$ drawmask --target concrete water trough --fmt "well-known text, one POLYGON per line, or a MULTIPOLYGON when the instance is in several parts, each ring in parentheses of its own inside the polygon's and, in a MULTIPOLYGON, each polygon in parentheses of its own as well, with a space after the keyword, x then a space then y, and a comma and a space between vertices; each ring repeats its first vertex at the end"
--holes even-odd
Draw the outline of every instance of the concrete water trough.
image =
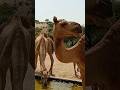
MULTIPOLYGON (((78 84, 78 85, 82 86, 82 80, 75 80, 67 78, 56 77, 54 76, 49 76, 48 79, 50 81, 55 80, 56 81, 69 83, 78 84)), ((35 75, 35 79, 40 80, 41 80, 41 75, 36 73, 35 75)))
POLYGON ((35 74, 35 90, 83 90, 82 87, 82 82, 81 84, 82 80, 76 80, 65 78, 58 77, 54 76, 49 76, 48 79, 48 83, 47 87, 44 87, 41 81, 41 75, 39 74, 35 74))

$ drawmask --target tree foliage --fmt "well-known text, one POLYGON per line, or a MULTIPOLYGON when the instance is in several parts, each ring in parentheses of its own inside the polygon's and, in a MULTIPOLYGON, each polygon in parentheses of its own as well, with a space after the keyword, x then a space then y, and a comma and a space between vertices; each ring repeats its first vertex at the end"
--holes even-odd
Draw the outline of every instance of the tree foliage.
POLYGON ((37 37, 41 31, 43 29, 41 29, 37 27, 35 29, 35 37, 37 37))

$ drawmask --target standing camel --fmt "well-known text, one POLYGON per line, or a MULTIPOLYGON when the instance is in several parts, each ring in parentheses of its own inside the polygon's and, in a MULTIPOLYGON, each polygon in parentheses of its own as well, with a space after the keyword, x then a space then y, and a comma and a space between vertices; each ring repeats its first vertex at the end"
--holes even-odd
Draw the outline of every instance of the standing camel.
POLYGON ((34 29, 30 27, 33 27, 32 23, 31 25, 32 19, 32 12, 33 6, 30 0, 21 0, 23 1, 18 1, 15 7, 16 7, 16 11, 13 16, 10 16, 10 19, 4 24, 0 26, 0 90, 5 90, 6 78, 6 74, 8 69, 10 68, 11 80, 12 90, 23 90, 23 84, 25 76, 27 70, 28 62, 30 62, 34 69, 35 64, 34 63, 34 44, 33 45, 34 39, 34 29))
MULTIPOLYGON (((87 11, 86 16, 88 16, 91 18, 86 18, 86 27, 91 28, 91 27, 98 32, 106 32, 105 36, 94 46, 86 52, 86 73, 85 78, 86 76, 86 86, 92 86, 92 90, 120 90, 119 84, 120 80, 120 69, 119 71, 120 65, 120 43, 120 18, 116 23, 116 18, 117 20, 119 16, 119 14, 117 18, 115 16, 118 12, 117 13, 113 6, 116 2, 116 4, 119 5, 118 0, 86 0, 86 9, 87 11), (100 28, 95 28, 96 26, 100 28)), ((115 8, 118 9, 119 9, 119 7, 115 8)), ((87 37, 87 34, 86 35, 87 37)))
POLYGON ((50 55, 51 65, 49 71, 50 75, 53 75, 52 71, 53 67, 54 60, 52 55, 54 51, 53 40, 51 38, 47 37, 47 35, 45 33, 43 34, 40 33, 38 37, 36 38, 35 43, 36 47, 35 48, 35 64, 37 67, 37 60, 39 55, 40 67, 42 72, 45 77, 48 73, 47 70, 45 66, 45 61, 46 55, 48 52, 49 57, 50 55))
POLYGON ((84 79, 85 71, 85 48, 84 50, 85 46, 84 48, 85 44, 84 46, 85 40, 84 42, 85 38, 85 35, 81 36, 81 37, 78 42, 73 46, 70 48, 66 48, 64 44, 64 39, 67 37, 73 36, 78 37, 80 37, 81 33, 82 33, 82 29, 80 25, 80 24, 73 22, 69 22, 62 20, 57 20, 57 19, 55 16, 53 19, 54 23, 53 32, 54 38, 55 48, 55 52, 56 56, 58 59, 60 61, 64 63, 77 63, 78 66, 80 70, 82 80, 84 79))
POLYGON ((31 36, 30 34, 25 27, 23 27, 21 20, 21 18, 17 16, 13 16, 6 26, 3 28, 0 34, 0 90, 4 90, 5 89, 6 79, 6 73, 9 67, 10 69, 11 76, 12 90, 23 90, 23 83, 24 79, 27 69, 28 62, 30 58, 29 57, 31 41, 31 36))
POLYGON ((86 52, 86 72, 87 72, 85 76, 86 78, 86 86, 90 86, 91 85, 93 89, 94 90, 119 90, 119 85, 120 77, 119 79, 120 73, 120 69, 119 71, 120 65, 120 60, 119 62, 120 58, 120 20, 118 20, 108 31, 102 39, 101 41, 100 41, 93 47, 86 52))

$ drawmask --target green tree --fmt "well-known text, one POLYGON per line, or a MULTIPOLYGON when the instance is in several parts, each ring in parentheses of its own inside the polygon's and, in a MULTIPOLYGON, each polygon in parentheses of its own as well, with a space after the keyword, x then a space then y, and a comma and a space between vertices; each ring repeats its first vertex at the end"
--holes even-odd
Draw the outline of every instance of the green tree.
POLYGON ((46 21, 48 25, 48 36, 54 36, 52 34, 53 28, 53 24, 49 19, 45 19, 45 23, 46 21))
POLYGON ((35 29, 35 37, 37 37, 41 31, 43 29, 41 29, 37 27, 35 29))
POLYGON ((45 22, 49 22, 49 19, 45 19, 45 22))

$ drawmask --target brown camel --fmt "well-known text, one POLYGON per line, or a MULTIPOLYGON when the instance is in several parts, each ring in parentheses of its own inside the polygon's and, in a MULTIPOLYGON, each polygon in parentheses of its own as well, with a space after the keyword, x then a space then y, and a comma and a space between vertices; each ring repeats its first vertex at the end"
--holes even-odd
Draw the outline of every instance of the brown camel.
POLYGON ((27 67, 29 59, 30 59, 29 56, 31 44, 31 38, 30 40, 31 36, 29 32, 28 32, 26 28, 23 27, 21 20, 21 18, 17 16, 13 16, 15 17, 12 17, 10 21, 8 23, 2 30, 0 34, 0 90, 4 90, 5 89, 6 79, 6 73, 8 69, 9 68, 10 68, 11 76, 12 90, 23 90, 23 83, 26 71, 27 71, 27 67))
POLYGON ((54 38, 55 48, 55 52, 56 56, 58 59, 60 61, 64 63, 77 63, 78 66, 80 70, 82 80, 84 78, 85 72, 85 54, 84 56, 85 51, 84 46, 85 46, 84 42, 85 44, 85 35, 81 36, 82 30, 81 26, 80 25, 80 24, 74 22, 70 22, 63 20, 57 20, 57 19, 55 16, 53 19, 54 23, 53 32, 54 38), (64 40, 66 37, 70 37, 72 36, 78 37, 82 36, 81 37, 77 43, 72 47, 70 48, 66 48, 64 44, 64 40))
MULTIPOLYGON (((86 8, 87 9, 86 16, 90 16, 86 18, 86 26, 87 28, 92 27, 95 31, 96 29, 97 33, 102 31, 102 33, 106 32, 105 36, 99 41, 96 45, 86 52, 86 65, 85 63, 86 69, 85 67, 86 73, 85 75, 86 79, 86 86, 92 86, 92 90, 119 90, 120 74, 119 68, 120 62, 119 63, 120 57, 119 55, 120 51, 120 30, 120 20, 117 19, 115 16, 118 12, 117 13, 113 6, 115 3, 119 5, 117 1, 118 0, 86 0, 86 8), (116 22, 116 19, 119 21, 116 22), (98 1, 97 3, 95 2, 98 1), (114 15, 113 14, 114 12, 114 15)), ((115 8, 118 9, 119 9, 119 7, 115 8)), ((119 18, 119 15, 118 16, 119 18)), ((87 37, 87 34, 86 35, 87 37)))
POLYGON ((9 20, 4 24, 0 26, 0 90, 4 90, 5 89, 6 79, 6 74, 8 69, 10 68, 11 78, 11 80, 12 90, 23 90, 23 84, 25 76, 27 70, 28 62, 30 62, 34 69, 35 66, 34 61, 34 41, 34 31, 33 26, 35 26, 30 23, 34 21, 30 20, 32 19, 32 14, 33 6, 31 2, 32 1, 25 0, 23 1, 18 1, 16 5, 14 6, 16 9, 16 10, 13 16, 10 16, 9 20))
POLYGON ((102 39, 101 41, 96 44, 96 45, 86 52, 86 76, 85 74, 86 80, 86 86, 90 85, 92 86, 93 84, 93 90, 119 90, 119 84, 118 86, 120 79, 119 77, 120 75, 119 67, 120 63, 120 54, 119 56, 120 52, 120 20, 118 20, 109 30, 102 39))
POLYGON ((47 35, 45 33, 43 34, 40 33, 38 37, 36 38, 35 43, 36 46, 35 51, 35 63, 37 67, 37 60, 39 55, 40 65, 40 67, 43 74, 44 75, 46 76, 48 74, 47 71, 46 67, 45 66, 45 61, 46 56, 47 52, 49 56, 50 56, 51 64, 49 71, 49 74, 52 75, 54 74, 52 72, 54 60, 52 55, 54 51, 53 40, 51 38, 47 37, 47 35))

